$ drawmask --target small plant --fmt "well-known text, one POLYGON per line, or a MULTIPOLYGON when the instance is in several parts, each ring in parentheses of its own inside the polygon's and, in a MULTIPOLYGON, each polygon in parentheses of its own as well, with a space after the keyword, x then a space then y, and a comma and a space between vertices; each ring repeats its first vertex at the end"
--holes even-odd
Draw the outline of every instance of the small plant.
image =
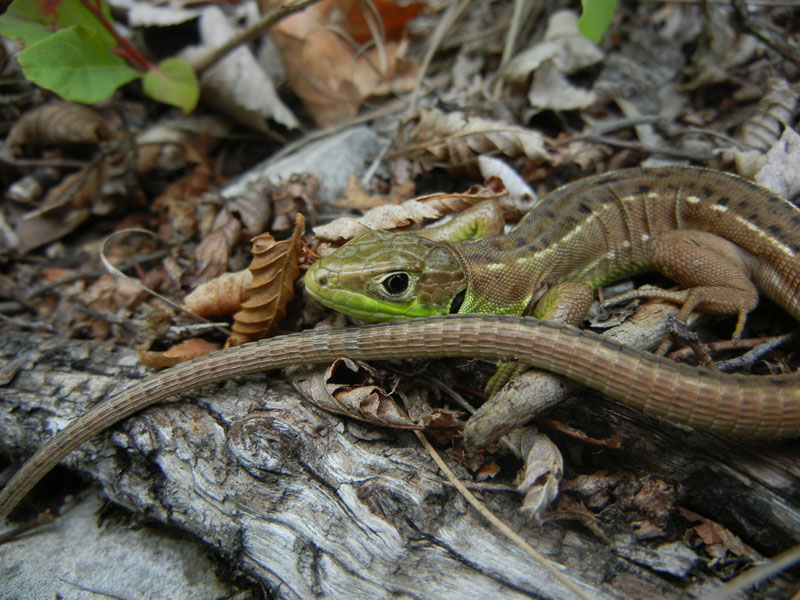
POLYGON ((52 91, 64 99, 84 103, 95 103, 109 98, 117 88, 140 77, 145 93, 156 100, 181 108, 186 113, 191 112, 197 104, 199 93, 197 78, 190 65, 181 59, 169 58, 156 65, 150 61, 127 40, 120 36, 112 24, 109 7, 104 0, 15 0, 0 18, 0 34, 23 42, 26 46, 18 58, 26 77, 35 84, 52 91))
POLYGON ((593 42, 598 43, 609 26, 611 24, 617 3, 617 0, 581 0, 583 11, 578 23, 578 28, 582 35, 593 42))

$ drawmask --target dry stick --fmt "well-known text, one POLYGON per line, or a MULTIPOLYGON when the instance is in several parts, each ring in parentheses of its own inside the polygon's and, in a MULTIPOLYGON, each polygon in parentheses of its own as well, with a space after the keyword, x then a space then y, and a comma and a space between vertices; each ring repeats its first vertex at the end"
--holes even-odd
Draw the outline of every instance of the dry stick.
POLYGON ((519 547, 558 581, 573 592, 580 598, 584 600, 593 600, 590 596, 576 583, 564 575, 558 564, 553 562, 534 548, 518 534, 489 510, 472 494, 458 477, 450 469, 422 432, 415 430, 414 432, 424 447, 450 482, 475 509, 493 526, 519 547))
POLYGON ((499 100, 502 92, 504 79, 504 71, 514 52, 518 35, 522 25, 523 15, 527 0, 514 0, 512 15, 505 42, 501 58, 500 64, 497 70, 497 76, 493 93, 493 100, 499 100))
POLYGON ((747 571, 731 580, 720 589, 706 596, 706 600, 732 600, 737 594, 758 583, 762 582, 800 562, 800 545, 796 545, 772 558, 764 565, 747 571))
POLYGON ((55 521, 55 517, 49 508, 38 515, 35 519, 28 521, 17 527, 9 531, 0 534, 0 545, 7 543, 22 536, 26 532, 51 522, 55 521))
POLYGON ((420 66, 416 83, 408 101, 408 110, 409 114, 413 114, 416 110, 418 101, 421 94, 422 84, 433 57, 445 38, 446 33, 450 30, 455 21, 468 6, 472 0, 463 0, 458 4, 451 3, 439 22, 432 36, 425 56, 420 66))
POLYGON ((320 0, 300 0, 296 2, 279 8, 266 15, 241 32, 231 38, 227 42, 203 55, 190 63, 198 75, 239 46, 253 41, 282 19, 315 3, 320 0))

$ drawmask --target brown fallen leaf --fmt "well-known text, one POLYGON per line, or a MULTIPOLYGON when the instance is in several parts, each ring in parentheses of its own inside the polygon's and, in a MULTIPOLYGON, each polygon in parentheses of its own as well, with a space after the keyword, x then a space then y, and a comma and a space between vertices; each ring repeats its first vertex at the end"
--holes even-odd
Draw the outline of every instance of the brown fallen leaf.
POLYGON ((407 137, 406 144, 398 150, 406 155, 427 153, 438 161, 446 161, 453 165, 461 165, 474 161, 479 154, 501 154, 509 157, 524 156, 533 161, 546 161, 552 158, 546 146, 546 138, 535 130, 499 121, 468 115, 462 112, 445 113, 437 109, 429 109, 420 113, 415 127, 407 137))
POLYGON ((311 402, 321 409, 371 423, 391 428, 423 430, 440 432, 447 428, 452 431, 460 429, 463 424, 455 417, 456 411, 431 409, 417 418, 412 418, 406 409, 397 402, 394 396, 375 383, 372 372, 352 360, 344 358, 335 361, 327 368, 301 372, 292 379, 293 386, 311 402))
POLYGON ((268 336, 286 314, 286 305, 294 296, 294 283, 299 275, 298 262, 302 246, 302 237, 304 230, 304 219, 301 213, 297 213, 295 230, 291 238, 277 243, 270 234, 263 234, 253 239, 253 259, 249 269, 254 277, 247 289, 248 299, 242 304, 242 309, 234 315, 233 333, 226 343, 226 347, 238 345, 268 336))
POLYGON ((204 317, 226 315, 231 314, 241 309, 243 303, 247 297, 247 290, 253 279, 253 273, 248 269, 229 273, 224 273, 198 286, 184 298, 183 305, 186 310, 204 317))
MULTIPOLYGON (((415 83, 418 66, 417 62, 403 57, 407 43, 403 40, 371 39, 359 46, 357 39, 348 31, 349 24, 364 6, 356 0, 323 0, 300 12, 282 20, 270 32, 286 66, 288 82, 296 94, 301 98, 315 122, 321 126, 332 125, 352 118, 366 99, 372 96, 410 91, 415 83)), ((400 17, 394 12, 389 18, 391 31, 402 30, 402 17, 410 18, 413 14, 409 12, 400 17)), ((375 32, 386 28, 382 14, 376 10, 374 14, 382 20, 375 23, 375 32)), ((364 29, 360 22, 353 24, 359 38, 364 29)))
POLYGON ((763 556, 751 547, 743 542, 738 536, 719 523, 683 507, 678 507, 678 511, 684 518, 693 523, 692 528, 704 543, 709 554, 715 557, 723 557, 726 551, 740 557, 744 557, 754 561, 762 560, 763 556))
POLYGON ((54 101, 27 111, 15 124, 11 129, 6 140, 7 145, 14 154, 21 154, 25 147, 58 146, 73 144, 96 144, 111 137, 111 132, 102 116, 97 112, 88 106, 59 101, 54 101))
POLYGON ((360 184, 358 180, 354 175, 350 175, 348 179, 348 184, 343 193, 344 199, 338 202, 332 203, 332 205, 338 208, 342 208, 361 212, 365 212, 375 207, 387 204, 387 200, 380 196, 370 195, 360 184))
POLYGON ((139 357, 142 364, 152 368, 169 368, 179 363, 210 354, 212 352, 219 350, 219 347, 201 338, 190 338, 175 345, 163 352, 151 352, 143 349, 139 349, 139 357))
POLYGON ((439 193, 423 196, 395 205, 382 205, 369 210, 360 218, 344 217, 314 228, 314 233, 319 240, 332 242, 352 239, 357 235, 366 231, 396 229, 437 219, 447 214, 464 211, 484 200, 493 199, 500 201, 505 194, 504 190, 499 193, 484 187, 480 187, 461 194, 439 193))
POLYGON ((312 226, 316 225, 316 214, 318 210, 318 203, 319 181, 312 173, 295 173, 288 180, 277 183, 271 195, 272 201, 272 212, 273 216, 270 231, 286 231, 292 228, 295 214, 301 211, 308 217, 312 226))
POLYGON ((84 166, 81 170, 64 177, 60 183, 49 190, 38 208, 18 216, 14 221, 15 231, 21 240, 18 249, 19 254, 23 255, 38 247, 60 239, 75 230, 91 215, 91 205, 101 196, 101 188, 109 175, 104 159, 84 166))

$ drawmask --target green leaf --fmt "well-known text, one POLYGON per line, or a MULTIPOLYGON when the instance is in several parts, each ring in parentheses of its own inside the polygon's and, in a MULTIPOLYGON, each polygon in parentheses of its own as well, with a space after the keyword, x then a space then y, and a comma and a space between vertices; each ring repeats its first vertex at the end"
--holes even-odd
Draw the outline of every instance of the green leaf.
MULTIPOLYGON (((112 34, 108 32, 90 11, 81 4, 80 0, 15 0, 0 18, 0 34, 10 38, 23 41, 28 46, 51 35, 58 30, 75 25, 79 25, 96 33, 106 46, 113 47, 117 43, 112 34)), ((111 22, 110 10, 105 0, 101 0, 101 13, 111 22)))
POLYGON ((578 22, 578 28, 582 35, 593 42, 598 43, 601 39, 604 33, 611 23, 618 0, 581 0, 583 9, 582 15, 578 22))
POLYGON ((172 58, 161 62, 156 69, 148 71, 143 78, 143 87, 146 94, 152 98, 167 104, 179 107, 185 113, 189 113, 196 107, 199 97, 199 85, 195 72, 185 60, 172 58))
POLYGON ((65 99, 78 102, 89 103, 99 102, 110 97, 118 87, 141 76, 140 73, 129 66, 122 58, 111 51, 103 39, 94 31, 78 26, 73 26, 57 32, 27 47, 18 57, 26 77, 38 85, 48 89, 65 99))

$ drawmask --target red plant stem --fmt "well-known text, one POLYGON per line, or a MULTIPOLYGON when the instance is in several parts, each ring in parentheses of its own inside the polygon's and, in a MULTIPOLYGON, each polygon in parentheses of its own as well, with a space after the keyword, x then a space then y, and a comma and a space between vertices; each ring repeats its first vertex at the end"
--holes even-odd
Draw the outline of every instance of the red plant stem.
POLYGON ((151 62, 134 46, 126 39, 119 35, 112 23, 110 23, 103 13, 101 7, 101 1, 80 0, 81 4, 85 7, 116 40, 120 47, 114 51, 130 62, 141 71, 153 70, 157 68, 155 64, 151 62))

